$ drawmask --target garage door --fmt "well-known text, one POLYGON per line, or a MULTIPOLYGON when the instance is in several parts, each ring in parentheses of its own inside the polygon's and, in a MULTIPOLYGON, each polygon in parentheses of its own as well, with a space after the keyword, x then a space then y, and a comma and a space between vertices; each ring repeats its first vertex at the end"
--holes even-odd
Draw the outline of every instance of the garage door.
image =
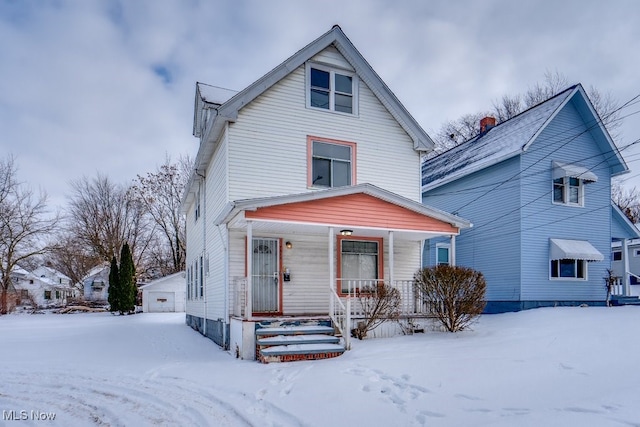
POLYGON ((149 297, 148 308, 149 312, 173 312, 175 309, 175 292, 157 292, 149 292, 149 297))

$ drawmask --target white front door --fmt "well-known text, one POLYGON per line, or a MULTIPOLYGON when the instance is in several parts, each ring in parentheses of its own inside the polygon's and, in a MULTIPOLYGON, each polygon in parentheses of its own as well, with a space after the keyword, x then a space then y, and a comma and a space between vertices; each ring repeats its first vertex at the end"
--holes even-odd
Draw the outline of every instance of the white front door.
POLYGON ((252 304, 254 313, 275 313, 279 312, 279 289, 280 285, 279 258, 279 241, 275 239, 253 238, 252 271, 252 304))

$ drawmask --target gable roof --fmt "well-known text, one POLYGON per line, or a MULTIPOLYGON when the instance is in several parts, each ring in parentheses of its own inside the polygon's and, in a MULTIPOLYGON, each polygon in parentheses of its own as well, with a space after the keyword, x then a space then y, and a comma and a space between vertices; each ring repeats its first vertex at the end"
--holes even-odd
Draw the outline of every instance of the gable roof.
POLYGON ((249 103, 320 52, 330 46, 334 46, 354 69, 357 75, 371 90, 413 141, 415 150, 422 151, 431 151, 435 145, 428 135, 405 108, 346 36, 339 26, 335 25, 327 32, 303 48, 279 65, 243 90, 234 94, 231 91, 198 83, 196 93, 196 108, 202 103, 212 110, 215 117, 210 121, 202 136, 196 124, 200 118, 198 113, 194 119, 194 135, 203 137, 204 141, 215 141, 226 122, 235 120, 240 109, 249 103))
POLYGON ((630 239, 640 239, 640 230, 632 223, 618 206, 612 201, 611 204, 612 219, 611 224, 611 230, 612 238, 621 239, 625 238, 630 239))
POLYGON ((608 159, 613 176, 628 172, 628 167, 589 100, 582 86, 578 84, 568 88, 549 99, 525 111, 479 135, 431 159, 425 161, 422 166, 422 191, 427 191, 491 166, 527 151, 541 133, 556 116, 569 102, 574 101, 577 109, 603 153, 615 153, 608 159))

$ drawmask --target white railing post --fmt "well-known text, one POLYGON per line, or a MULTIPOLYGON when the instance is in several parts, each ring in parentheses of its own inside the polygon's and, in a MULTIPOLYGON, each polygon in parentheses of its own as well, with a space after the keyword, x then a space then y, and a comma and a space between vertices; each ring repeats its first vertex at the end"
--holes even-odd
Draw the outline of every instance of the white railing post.
POLYGON ((345 323, 345 331, 343 331, 343 336, 345 340, 345 346, 346 350, 351 350, 351 341, 350 343, 351 337, 351 300, 350 296, 347 296, 346 304, 345 323))
MULTIPOLYGON (((333 227, 329 227, 328 234, 328 250, 329 272, 329 284, 330 292, 333 291, 337 292, 335 277, 334 254, 334 235, 335 231, 333 227)), ((334 314, 334 304, 330 302, 330 315, 333 316, 334 314)))
POLYGON ((245 319, 251 319, 252 315, 252 275, 253 253, 252 221, 247 221, 246 242, 246 255, 247 263, 246 268, 247 272, 246 285, 245 319))

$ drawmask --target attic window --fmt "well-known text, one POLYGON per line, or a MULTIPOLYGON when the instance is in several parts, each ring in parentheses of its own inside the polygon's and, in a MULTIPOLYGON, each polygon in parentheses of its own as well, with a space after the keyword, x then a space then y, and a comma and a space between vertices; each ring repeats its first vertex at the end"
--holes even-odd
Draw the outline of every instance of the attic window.
POLYGON ((315 108, 349 114, 356 114, 357 97, 356 84, 356 76, 352 73, 314 64, 313 65, 307 64, 307 106, 311 108, 315 108))

